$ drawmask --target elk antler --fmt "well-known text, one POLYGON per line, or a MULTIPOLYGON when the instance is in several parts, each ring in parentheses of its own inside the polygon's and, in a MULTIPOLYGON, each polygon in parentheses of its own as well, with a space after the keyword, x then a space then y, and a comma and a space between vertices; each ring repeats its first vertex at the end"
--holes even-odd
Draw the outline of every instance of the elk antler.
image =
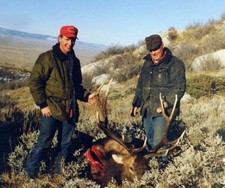
POLYGON ((97 123, 99 128, 104 132, 107 137, 112 139, 119 143, 122 146, 128 151, 131 155, 137 153, 141 151, 145 148, 147 140, 147 138, 146 138, 142 147, 141 148, 129 149, 123 141, 123 140, 116 135, 112 130, 108 128, 108 123, 107 110, 106 106, 107 104, 107 100, 109 93, 110 88, 112 80, 113 79, 111 79, 108 84, 108 87, 105 94, 104 99, 103 97, 101 101, 100 98, 100 91, 104 85, 106 83, 104 83, 98 88, 97 93, 98 99, 96 103, 97 109, 97 123))
POLYGON ((108 89, 106 90, 105 97, 102 98, 102 100, 100 100, 100 92, 102 88, 105 84, 105 82, 97 89, 96 94, 98 98, 97 98, 98 100, 96 101, 97 113, 97 118, 98 122, 104 122, 106 127, 108 125, 107 110, 106 106, 107 104, 107 99, 108 97, 111 84, 111 83, 113 79, 111 79, 108 84, 108 89), (100 112, 100 116, 99 114, 100 112))
POLYGON ((172 141, 170 141, 167 139, 167 135, 169 127, 173 119, 174 114, 178 99, 177 98, 177 94, 175 95, 175 99, 174 103, 170 116, 167 116, 165 112, 165 109, 163 103, 164 102, 162 98, 161 93, 159 95, 162 112, 162 116, 166 119, 167 122, 164 128, 163 135, 161 140, 150 152, 145 155, 146 158, 153 156, 166 156, 170 150, 174 149, 176 147, 180 140, 183 136, 185 132, 185 131, 182 132, 180 136, 176 139, 172 141))

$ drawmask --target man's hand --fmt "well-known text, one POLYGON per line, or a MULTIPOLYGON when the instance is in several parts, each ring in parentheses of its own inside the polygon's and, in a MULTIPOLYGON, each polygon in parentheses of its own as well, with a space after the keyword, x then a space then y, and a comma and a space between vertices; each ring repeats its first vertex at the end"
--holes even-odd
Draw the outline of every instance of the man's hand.
MULTIPOLYGON (((156 112, 158 113, 162 113, 162 107, 161 106, 157 108, 156 112)), ((167 102, 163 102, 163 105, 164 109, 168 108, 168 103, 167 102)))
POLYGON ((138 108, 137 107, 133 107, 131 110, 130 114, 132 117, 136 117, 138 113, 138 108))
POLYGON ((52 114, 50 110, 49 106, 43 108, 42 107, 41 112, 44 117, 51 117, 52 115, 52 114))
POLYGON ((97 101, 99 96, 97 95, 99 94, 92 93, 94 94, 90 94, 88 97, 88 103, 93 104, 95 104, 97 101))

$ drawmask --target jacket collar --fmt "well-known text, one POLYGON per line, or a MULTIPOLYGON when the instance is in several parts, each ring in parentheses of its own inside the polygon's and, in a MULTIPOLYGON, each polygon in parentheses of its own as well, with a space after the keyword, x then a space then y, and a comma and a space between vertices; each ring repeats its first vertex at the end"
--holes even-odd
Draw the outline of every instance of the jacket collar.
POLYGON ((56 44, 52 47, 53 51, 54 55, 55 53, 56 58, 60 60, 60 62, 64 62, 62 61, 68 60, 66 59, 70 56, 68 55, 72 55, 73 58, 75 55, 73 50, 67 55, 62 52, 59 46, 59 43, 56 44))

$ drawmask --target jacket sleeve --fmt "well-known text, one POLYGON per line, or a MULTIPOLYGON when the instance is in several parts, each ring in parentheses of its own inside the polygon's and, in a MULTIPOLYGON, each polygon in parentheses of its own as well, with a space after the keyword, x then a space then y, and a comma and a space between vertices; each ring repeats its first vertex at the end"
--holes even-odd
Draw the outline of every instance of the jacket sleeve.
POLYGON ((145 66, 143 65, 142 69, 141 70, 140 76, 138 80, 137 87, 136 85, 136 90, 134 98, 132 104, 133 107, 139 107, 137 108, 141 107, 142 103, 143 86, 143 79, 145 78, 143 78, 145 66))
POLYGON ((178 100, 179 102, 185 93, 186 89, 186 82, 185 69, 185 65, 182 60, 178 59, 174 62, 174 66, 171 67, 170 76, 170 81, 171 81, 169 85, 168 84, 169 90, 168 88, 169 93, 166 99, 169 105, 169 107, 172 107, 175 99, 175 94, 177 94, 178 98, 178 100))
POLYGON ((51 71, 49 62, 47 62, 47 57, 44 53, 39 56, 34 65, 32 70, 31 75, 29 79, 28 85, 30 89, 31 94, 36 104, 37 105, 41 108, 48 106, 46 101, 45 86, 48 79, 51 71))

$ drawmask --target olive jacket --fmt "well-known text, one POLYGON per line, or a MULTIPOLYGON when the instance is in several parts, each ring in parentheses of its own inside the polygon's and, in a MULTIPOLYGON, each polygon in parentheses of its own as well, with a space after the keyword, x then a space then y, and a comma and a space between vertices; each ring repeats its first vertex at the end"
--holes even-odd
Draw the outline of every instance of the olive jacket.
POLYGON ((90 93, 85 90, 82 85, 82 77, 80 63, 79 59, 75 55, 73 50, 70 54, 70 60, 69 56, 62 53, 59 47, 58 42, 52 49, 39 55, 33 67, 29 81, 29 85, 30 91, 37 106, 43 108, 49 106, 53 117, 61 121, 68 121, 72 119, 68 116, 72 108, 73 110, 73 119, 72 123, 78 122, 79 112, 77 100, 86 101, 88 100, 88 96, 90 93), (73 86, 71 89, 71 82, 73 86), (72 82, 69 81, 72 80, 72 82))
POLYGON ((156 110, 160 105, 159 94, 161 93, 164 100, 168 103, 168 107, 165 111, 169 114, 171 112, 175 98, 176 93, 178 97, 178 102, 176 106, 175 115, 179 115, 180 111, 180 100, 183 96, 185 92, 186 88, 185 66, 182 60, 172 55, 171 51, 167 48, 165 48, 166 54, 164 58, 158 64, 153 64, 150 54, 144 57, 145 62, 142 67, 140 75, 136 89, 136 92, 132 103, 133 107, 141 107, 141 115, 143 116, 147 115, 154 116, 161 116, 161 114, 157 113, 156 110))

